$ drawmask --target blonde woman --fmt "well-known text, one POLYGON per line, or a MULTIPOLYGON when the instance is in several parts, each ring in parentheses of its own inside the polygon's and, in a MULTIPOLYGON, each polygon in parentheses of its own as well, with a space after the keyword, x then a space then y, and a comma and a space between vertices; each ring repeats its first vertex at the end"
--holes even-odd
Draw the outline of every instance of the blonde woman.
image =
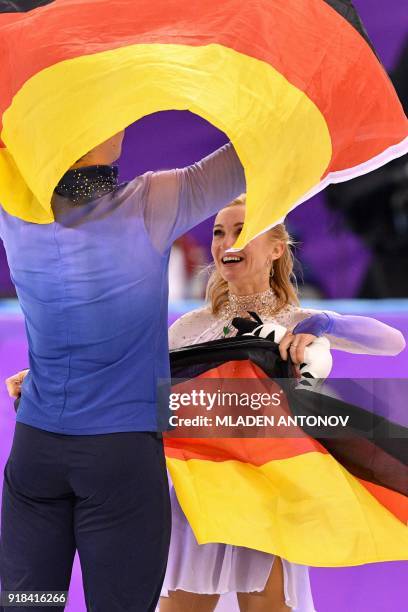
MULTIPOLYGON (((238 253, 228 253, 242 229, 245 212, 245 197, 241 196, 217 214, 215 221, 212 244, 214 270, 209 280, 207 294, 208 304, 183 316, 170 327, 169 334, 170 349, 236 335, 230 321, 236 316, 249 316, 247 311, 255 311, 264 322, 276 322, 289 329, 279 344, 281 355, 285 360, 289 353, 295 363, 302 362, 305 347, 313 342, 317 336, 327 335, 332 348, 358 353, 395 355, 404 348, 405 342, 400 332, 374 319, 354 316, 342 316, 332 312, 300 309, 293 277, 293 261, 290 238, 283 223, 255 239, 238 253)), ((160 612, 213 612, 222 593, 236 592, 240 612, 280 612, 291 610, 302 612, 313 612, 314 608, 307 568, 256 550, 220 544, 198 545, 191 529, 178 503, 174 489, 171 489, 172 517, 172 535, 168 565, 160 605, 160 612)))

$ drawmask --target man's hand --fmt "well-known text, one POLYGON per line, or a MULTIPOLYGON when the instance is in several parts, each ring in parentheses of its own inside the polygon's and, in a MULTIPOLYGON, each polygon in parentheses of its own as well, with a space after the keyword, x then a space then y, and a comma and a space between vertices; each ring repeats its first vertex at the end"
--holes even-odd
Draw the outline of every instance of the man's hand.
POLYGON ((28 374, 29 370, 28 368, 17 373, 10 377, 5 380, 6 387, 10 397, 15 399, 18 398, 21 393, 21 386, 23 381, 25 377, 28 374))
POLYGON ((293 363, 297 365, 304 363, 304 351, 306 347, 316 340, 316 336, 309 334, 294 334, 288 330, 283 337, 279 344, 279 349, 282 359, 286 361, 288 357, 288 350, 293 363))

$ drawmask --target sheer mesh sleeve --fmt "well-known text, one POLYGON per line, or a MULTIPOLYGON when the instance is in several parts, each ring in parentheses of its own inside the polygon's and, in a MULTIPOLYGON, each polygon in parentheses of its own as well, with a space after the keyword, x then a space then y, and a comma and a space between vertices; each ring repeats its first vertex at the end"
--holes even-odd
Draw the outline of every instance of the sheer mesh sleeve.
POLYGON ((148 185, 144 213, 145 224, 153 244, 158 251, 164 253, 177 238, 196 225, 215 213, 232 200, 245 191, 245 174, 233 147, 230 143, 198 162, 185 168, 151 173, 148 176, 148 185))
MULTIPOLYGON (((353 353, 379 355, 396 355, 404 349, 405 345, 404 337, 400 331, 388 325, 370 317, 351 315, 341 315, 332 311, 324 311, 328 316, 327 321, 327 327, 324 334, 330 341, 331 348, 353 353)), ((301 309, 294 314, 291 327, 295 327, 297 323, 322 312, 315 310, 305 310, 301 309)))
MULTIPOLYGON (((212 331, 212 326, 218 322, 216 318, 211 313, 209 308, 206 306, 201 308, 191 311, 183 315, 170 326, 168 331, 169 343, 169 348, 174 349, 195 344, 201 341, 205 341, 217 337, 217 333, 212 331)), ((221 324, 218 324, 218 333, 221 324)))

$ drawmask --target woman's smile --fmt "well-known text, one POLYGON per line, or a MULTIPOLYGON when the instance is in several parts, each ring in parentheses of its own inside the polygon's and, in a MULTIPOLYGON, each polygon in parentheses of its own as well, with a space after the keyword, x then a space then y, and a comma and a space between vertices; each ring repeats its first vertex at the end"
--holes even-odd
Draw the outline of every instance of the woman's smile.
POLYGON ((226 253, 221 259, 221 265, 229 267, 233 266, 235 267, 240 264, 244 262, 245 259, 243 255, 234 254, 230 254, 226 253))

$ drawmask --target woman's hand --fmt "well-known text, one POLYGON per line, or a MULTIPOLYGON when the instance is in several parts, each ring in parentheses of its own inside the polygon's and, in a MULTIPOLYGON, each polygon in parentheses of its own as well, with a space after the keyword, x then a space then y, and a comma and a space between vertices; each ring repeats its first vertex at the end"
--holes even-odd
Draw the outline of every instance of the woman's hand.
POLYGON ((316 336, 311 334, 294 334, 288 330, 279 343, 279 348, 280 354, 283 360, 287 360, 289 352, 292 362, 297 365, 304 363, 304 351, 306 347, 316 340, 316 336))
POLYGON ((23 381, 25 377, 28 374, 29 370, 28 368, 17 373, 10 377, 5 380, 6 387, 10 397, 15 399, 18 398, 21 393, 21 386, 23 381))

